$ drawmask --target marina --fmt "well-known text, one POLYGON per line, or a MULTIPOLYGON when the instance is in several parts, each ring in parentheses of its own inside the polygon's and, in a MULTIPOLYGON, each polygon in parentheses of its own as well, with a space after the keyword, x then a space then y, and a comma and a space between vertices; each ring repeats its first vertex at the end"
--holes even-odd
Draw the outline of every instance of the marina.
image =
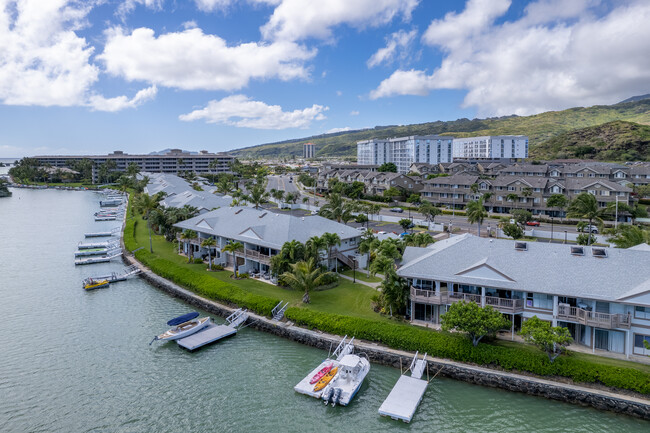
POLYGON ((87 265, 92 264, 105 263, 109 262, 114 259, 121 256, 123 254, 120 252, 116 252, 115 254, 97 257, 80 258, 75 260, 75 265, 87 265))
POLYGON ((118 236, 120 230, 119 226, 109 231, 91 232, 85 233, 84 236, 86 238, 109 237, 118 236))
POLYGON ((9 222, 4 227, 14 248, 0 249, 4 272, 0 274, 1 313, 7 321, 23 321, 35 315, 42 319, 13 331, 5 345, 0 370, 0 394, 4 396, 0 411, 0 424, 4 433, 32 431, 65 432, 76 431, 133 432, 170 431, 265 430, 329 432, 338 424, 350 433, 373 431, 440 431, 451 432, 486 431, 514 432, 533 431, 540 425, 547 431, 608 432, 642 432, 648 429, 645 421, 601 411, 441 378, 430 384, 409 426, 379 415, 377 410, 395 385, 398 369, 375 364, 347 408, 326 406, 297 394, 291 386, 299 382, 328 356, 327 352, 242 326, 234 339, 225 339, 192 352, 170 344, 147 346, 152 336, 161 331, 161 323, 188 308, 186 303, 159 291, 140 278, 130 278, 118 285, 119 290, 97 290, 85 293, 79 290, 79 282, 88 275, 107 276, 122 269, 121 262, 97 264, 91 269, 71 266, 70 259, 78 239, 98 225, 92 217, 96 194, 21 189, 0 210, 0 220, 9 222), (27 236, 36 236, 43 241, 42 253, 34 264, 29 245, 18 240, 27 236), (43 212, 33 212, 40 207, 51 213, 48 227, 39 224, 43 212), (170 395, 174 405, 183 408, 182 416, 170 409, 170 395), (42 280, 56 274, 51 284, 43 285, 42 280), (70 224, 70 212, 82 216, 70 224), (22 272, 26 267, 36 265, 36 272, 22 272), (287 410, 302 414, 298 417, 287 416, 287 410), (87 404, 90 398, 103 404, 87 404))
POLYGON ((410 377, 405 374, 401 374, 397 382, 386 399, 382 404, 378 411, 380 415, 389 417, 395 420, 399 420, 410 423, 423 397, 429 383, 427 380, 423 380, 422 377, 427 368, 426 354, 419 360, 417 351, 407 371, 411 372, 410 377))
POLYGON ((89 249, 106 248, 117 247, 119 244, 117 239, 112 239, 112 240, 100 242, 79 242, 77 246, 78 250, 89 249))

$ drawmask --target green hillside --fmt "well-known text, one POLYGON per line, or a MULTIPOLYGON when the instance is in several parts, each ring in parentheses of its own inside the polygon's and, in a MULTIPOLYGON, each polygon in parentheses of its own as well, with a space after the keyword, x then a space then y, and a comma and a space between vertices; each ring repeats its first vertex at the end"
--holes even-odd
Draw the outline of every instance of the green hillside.
POLYGON ((462 119, 445 122, 441 121, 401 126, 384 126, 371 129, 343 132, 261 145, 234 150, 230 153, 239 157, 254 158, 293 156, 302 156, 302 144, 306 142, 316 143, 316 155, 326 157, 356 157, 356 142, 363 139, 395 137, 411 135, 441 134, 452 135, 459 137, 508 134, 529 136, 531 155, 535 154, 536 146, 564 133, 617 120, 623 120, 636 123, 650 125, 650 99, 605 106, 581 107, 559 111, 547 112, 530 116, 515 116, 481 119, 462 119))
POLYGON ((608 161, 615 161, 650 160, 650 126, 624 121, 615 121, 580 129, 564 133, 538 145, 530 152, 532 157, 538 159, 573 158, 581 158, 608 161))

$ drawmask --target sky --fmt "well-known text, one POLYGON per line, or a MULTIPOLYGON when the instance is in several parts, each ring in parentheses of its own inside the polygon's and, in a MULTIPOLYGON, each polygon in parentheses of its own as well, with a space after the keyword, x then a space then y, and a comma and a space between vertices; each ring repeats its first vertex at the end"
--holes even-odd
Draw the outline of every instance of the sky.
POLYGON ((579 106, 615 103, 634 95, 650 93, 650 0, 124 0, 0 0, 0 157, 17 157, 47 154, 104 154, 118 149, 135 155, 170 148, 219 152, 265 143, 351 129, 464 118, 524 115, 579 106))

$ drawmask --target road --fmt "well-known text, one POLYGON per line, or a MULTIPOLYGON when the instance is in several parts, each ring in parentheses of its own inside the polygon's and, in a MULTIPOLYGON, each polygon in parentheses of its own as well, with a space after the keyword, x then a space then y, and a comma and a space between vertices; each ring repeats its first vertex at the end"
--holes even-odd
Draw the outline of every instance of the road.
MULTIPOLYGON (((277 175, 273 176, 268 176, 267 191, 272 189, 281 190, 288 192, 298 192, 301 196, 297 203, 301 203, 302 197, 313 197, 304 194, 297 188, 295 180, 298 177, 294 176, 294 182, 289 182, 289 175, 277 175)), ((447 225, 451 223, 453 227, 459 228, 463 232, 476 232, 477 228, 477 224, 469 224, 466 217, 454 215, 440 215, 435 218, 435 222, 447 225)), ((422 215, 414 211, 405 210, 401 213, 391 212, 389 208, 382 208, 379 215, 394 216, 402 216, 403 218, 424 219, 422 215)), ((565 230, 568 233, 577 233, 576 226, 560 224, 559 219, 553 225, 553 231, 557 233, 563 233, 565 230)), ((492 214, 497 219, 489 218, 485 219, 482 225, 482 230, 486 230, 488 226, 494 231, 498 223, 498 218, 509 215, 492 214)), ((551 223, 542 223, 537 227, 529 227, 551 232, 551 223)), ((319 200, 321 205, 325 203, 327 199, 321 198, 319 200)))
POLYGON ((267 191, 269 191, 272 189, 281 190, 287 192, 298 192, 298 189, 295 183, 289 181, 290 176, 286 175, 276 175, 274 176, 268 176, 267 191))

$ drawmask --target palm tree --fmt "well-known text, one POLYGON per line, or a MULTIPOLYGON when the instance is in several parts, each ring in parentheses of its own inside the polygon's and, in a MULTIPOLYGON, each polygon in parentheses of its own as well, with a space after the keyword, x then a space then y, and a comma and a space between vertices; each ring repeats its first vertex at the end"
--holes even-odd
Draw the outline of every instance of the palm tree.
POLYGON ((132 180, 135 181, 137 175, 140 171, 140 168, 138 164, 134 162, 132 162, 128 164, 126 171, 127 176, 131 177, 132 180))
POLYGON ((329 196, 328 203, 322 206, 320 211, 321 215, 329 219, 335 220, 340 223, 344 219, 349 220, 350 206, 346 207, 346 203, 340 194, 335 193, 331 193, 329 196))
POLYGON ((196 239, 198 235, 196 231, 192 230, 185 230, 181 235, 181 239, 187 241, 188 246, 187 251, 188 249, 188 263, 192 263, 191 262, 193 258, 193 247, 191 244, 191 240, 192 240, 196 239))
MULTIPOLYGON (((596 221, 601 226, 603 221, 601 217, 602 213, 598 206, 598 203, 594 195, 584 192, 577 196, 574 200, 571 201, 568 208, 567 217, 574 218, 584 219, 588 220, 590 226, 592 225, 592 221, 596 221)), ((591 245, 591 233, 589 236, 588 245, 591 245)))
POLYGON ((331 261, 332 247, 340 245, 341 240, 338 234, 334 233, 324 233, 321 237, 328 251, 328 260, 327 264, 328 270, 331 265, 331 261))
POLYGON ((478 225, 478 235, 480 238, 480 231, 481 225, 483 221, 488 215, 483 203, 483 199, 482 197, 475 201, 470 201, 467 205, 466 213, 467 219, 470 224, 477 223, 478 225))
POLYGON ((380 241, 376 238, 371 230, 366 230, 362 236, 362 240, 359 245, 359 252, 362 254, 367 254, 367 266, 371 265, 370 264, 371 253, 377 249, 380 245, 380 241))
POLYGON ((296 290, 304 291, 302 302, 305 303, 309 303, 310 299, 309 292, 322 285, 327 281, 327 279, 332 277, 333 273, 331 272, 323 272, 320 267, 315 267, 314 261, 311 257, 308 261, 301 261, 291 265, 291 271, 282 274, 281 279, 289 286, 296 290))
POLYGON ((384 275, 391 271, 395 269, 395 263, 394 259, 383 254, 378 254, 370 266, 369 270, 371 275, 374 276, 378 273, 384 275))
POLYGON ((119 190, 125 194, 132 183, 130 179, 126 176, 122 175, 118 180, 117 185, 118 190, 119 190))
POLYGON ((424 232, 419 232, 421 233, 412 234, 404 237, 405 244, 408 246, 421 247, 425 247, 435 242, 432 236, 428 233, 424 232))
POLYGON ((211 263, 212 265, 211 258, 211 251, 212 247, 216 246, 216 241, 214 238, 210 237, 202 241, 201 245, 203 248, 207 248, 208 252, 209 266, 209 270, 211 270, 211 263))
POLYGON ((322 250, 326 249, 326 244, 323 238, 316 236, 312 236, 305 244, 306 254, 304 255, 308 258, 314 258, 318 265, 322 260, 321 253, 322 250))
POLYGON ((255 184, 252 188, 249 195, 246 196, 246 200, 254 205, 257 210, 261 204, 265 203, 269 196, 269 192, 265 191, 264 187, 259 184, 255 184))
POLYGON ((216 183, 217 191, 218 192, 222 194, 227 195, 232 191, 234 186, 233 185, 231 181, 225 176, 224 176, 216 183))
POLYGON ((384 281, 380 285, 382 293, 381 298, 383 302, 384 306, 388 306, 391 317, 393 314, 393 306, 398 311, 399 311, 405 308, 408 302, 409 287, 407 281, 403 278, 399 277, 393 269, 386 272, 384 281))
POLYGON ((296 240, 291 240, 293 241, 288 241, 284 243, 281 249, 281 254, 289 259, 294 262, 298 261, 303 259, 305 254, 305 246, 301 242, 296 240))
POLYGON ((152 211, 157 208, 164 195, 160 193, 153 196, 146 194, 142 193, 137 195, 134 201, 134 209, 136 213, 140 214, 143 218, 147 220, 148 231, 149 235, 150 247, 150 252, 153 253, 151 231, 151 225, 149 220, 149 216, 152 211))
POLYGON ((241 242, 231 242, 227 244, 222 248, 223 253, 224 252, 233 254, 234 270, 234 278, 238 278, 238 265, 237 261, 236 252, 241 251, 245 248, 241 242))
POLYGON ((425 201, 419 206, 418 210, 425 218, 428 224, 428 229, 430 229, 430 223, 434 222, 436 216, 442 214, 442 210, 432 205, 432 203, 425 201))
POLYGON ((619 248, 628 248, 643 243, 650 244, 650 230, 645 230, 636 226, 623 224, 618 227, 614 236, 608 239, 608 241, 612 242, 619 248))
POLYGON ((276 190, 272 189, 271 192, 271 196, 275 199, 277 200, 278 204, 281 204, 283 201, 285 196, 285 192, 282 190, 276 190))

